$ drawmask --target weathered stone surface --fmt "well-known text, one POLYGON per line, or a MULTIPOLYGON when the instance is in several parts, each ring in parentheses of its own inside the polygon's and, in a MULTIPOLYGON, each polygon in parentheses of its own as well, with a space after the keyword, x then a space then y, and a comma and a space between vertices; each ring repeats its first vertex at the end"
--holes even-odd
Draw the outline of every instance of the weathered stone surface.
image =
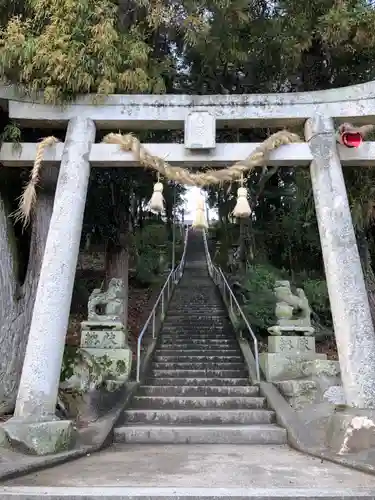
POLYGON ((297 289, 296 294, 293 293, 289 281, 277 281, 274 288, 274 292, 276 299, 275 313, 277 320, 277 324, 267 329, 271 335, 282 335, 282 332, 292 332, 297 331, 302 333, 305 335, 311 335, 314 333, 314 329, 311 325, 311 309, 305 293, 302 289, 297 289))
POLYGON ((281 336, 268 336, 268 353, 295 353, 306 352, 315 353, 315 337, 305 336, 288 336, 285 335, 281 336))
POLYGON ((126 346, 126 338, 125 331, 120 329, 114 330, 109 329, 107 330, 90 330, 82 329, 81 334, 81 347, 85 348, 118 349, 125 348, 126 346))
POLYGON ((205 149, 214 149, 216 142, 216 127, 215 116, 209 112, 204 110, 202 111, 193 111, 188 114, 185 121, 185 135, 184 140, 185 144, 185 148, 194 150, 205 149))
POLYGON ((88 305, 88 320, 91 321, 107 322, 109 321, 120 322, 123 316, 124 304, 124 294, 125 294, 123 281, 121 279, 113 278, 109 281, 108 290, 104 291, 95 288, 89 298, 88 305))
MULTIPOLYGON (((9 103, 9 117, 18 122, 24 120, 38 122, 52 121, 65 122, 75 116, 88 117, 94 120, 100 128, 130 130, 149 129, 151 120, 154 128, 169 130, 175 128, 180 129, 189 111, 208 108, 216 118, 220 126, 232 121, 233 125, 246 124, 246 127, 258 127, 264 119, 268 126, 282 127, 291 124, 303 124, 308 117, 321 113, 325 113, 333 118, 360 117, 363 123, 371 123, 375 120, 374 85, 372 81, 363 84, 312 92, 230 95, 110 95, 101 106, 97 106, 95 94, 83 96, 71 104, 63 107, 44 104, 42 99, 35 101, 31 107, 27 97, 23 101, 16 88, 0 88, 0 94, 6 99, 12 99, 9 103), (344 107, 343 101, 348 102, 344 107)), ((244 158, 250 153, 246 153, 238 159, 244 158)))
POLYGON ((334 378, 340 375, 340 365, 338 361, 324 359, 320 358, 320 359, 311 360, 303 362, 302 367, 303 376, 316 376, 320 377, 324 376, 334 378))
POLYGON ((334 123, 332 118, 315 111, 311 118, 305 123, 305 136, 314 159, 311 165, 311 178, 321 242, 332 315, 341 369, 342 381, 348 405, 360 408, 375 408, 375 337, 366 288, 355 236, 343 174, 337 150, 334 123))
POLYGON ((97 389, 102 385, 107 375, 107 370, 94 356, 84 349, 73 349, 73 354, 64 356, 63 360, 60 385, 60 390, 67 390, 74 391, 81 394, 85 392, 97 389))
POLYGON ((293 354, 275 353, 261 353, 259 358, 260 365, 265 375, 267 381, 277 381, 298 379, 304 377, 303 367, 303 363, 307 361, 311 361, 317 358, 325 360, 327 356, 324 354, 308 353, 293 354))
POLYGON ((362 410, 354 408, 348 408, 344 410, 335 412, 330 418, 327 429, 327 444, 331 450, 339 454, 353 453, 375 447, 375 411, 368 409, 362 410))
POLYGON ((317 390, 317 383, 311 380, 289 380, 275 383, 275 384, 291 406, 295 409, 300 409, 314 402, 316 398, 317 390))
POLYGON ((86 348, 85 351, 89 353, 102 368, 106 374, 105 378, 124 382, 128 380, 130 374, 132 361, 132 352, 130 348, 116 349, 108 349, 86 348))
POLYGON ((37 455, 45 455, 62 452, 71 448, 74 444, 76 432, 71 421, 65 420, 57 420, 34 422, 27 422, 22 419, 12 418, 3 425, 0 433, 3 437, 0 441, 4 441, 5 436, 12 447, 22 452, 37 455))
POLYGON ((337 405, 345 405, 346 403, 345 394, 342 386, 340 385, 336 385, 328 388, 323 394, 323 399, 328 401, 330 403, 337 405))
POLYGON ((69 315, 80 242, 90 168, 88 159, 92 143, 95 141, 95 126, 92 120, 77 116, 70 121, 66 135, 62 160, 57 184, 53 210, 41 268, 28 341, 15 410, 15 417, 36 421, 48 415, 53 416, 55 412, 65 340, 68 325, 69 315))
MULTIPOLYGON (((168 163, 189 168, 201 168, 202 164, 209 163, 211 168, 223 168, 229 164, 241 161, 260 147, 261 143, 249 142, 251 143, 217 143, 215 149, 203 151, 194 151, 185 148, 184 144, 168 143, 159 143, 147 144, 148 149, 152 155, 164 158, 168 156, 168 163)), ((133 153, 122 151, 117 145, 98 143, 93 145, 90 155, 90 162, 92 167, 110 167, 129 168, 139 167, 139 163, 133 153)), ((268 166, 309 166, 313 158, 307 143, 296 143, 285 145, 270 152, 267 162, 268 166)), ((32 167, 35 160, 38 143, 21 143, 22 149, 19 151, 14 149, 13 143, 3 143, 0 149, 0 163, 7 167, 32 167)), ((368 167, 375 167, 375 142, 366 142, 358 149, 350 149, 338 144, 339 155, 343 166, 368 167)), ((60 163, 63 151, 63 144, 59 143, 45 150, 44 159, 49 165, 57 167, 60 163)))

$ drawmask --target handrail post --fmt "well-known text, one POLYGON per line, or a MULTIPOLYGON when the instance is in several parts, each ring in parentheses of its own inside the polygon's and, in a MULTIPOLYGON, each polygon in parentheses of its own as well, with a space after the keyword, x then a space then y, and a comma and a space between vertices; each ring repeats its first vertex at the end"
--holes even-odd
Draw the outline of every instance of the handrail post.
POLYGON ((140 363, 141 345, 141 337, 139 337, 137 341, 137 354, 136 379, 137 384, 140 380, 140 363))
POLYGON ((150 314, 139 335, 137 341, 136 373, 136 382, 140 382, 141 356, 141 345, 143 337, 152 320, 152 339, 156 339, 156 312, 160 302, 161 302, 161 321, 164 321, 165 311, 175 285, 178 283, 177 279, 182 277, 184 269, 188 235, 188 229, 185 234, 183 255, 182 256, 178 266, 171 270, 166 280, 150 314), (166 290, 168 295, 166 300, 165 298, 165 294, 166 290))
POLYGON ((153 312, 152 327, 152 338, 155 339, 155 331, 156 315, 156 309, 155 307, 153 312))
MULTIPOLYGON (((203 237, 207 263, 210 275, 213 281, 219 289, 222 295, 223 300, 233 319, 233 303, 235 304, 240 316, 243 320, 253 340, 254 346, 254 353, 256 368, 256 382, 260 382, 259 352, 257 339, 233 292, 221 268, 214 265, 208 250, 207 238, 205 230, 203 230, 203 237), (227 293, 229 297, 229 305, 227 299, 227 293)), ((240 331, 240 339, 243 339, 242 328, 240 331)))

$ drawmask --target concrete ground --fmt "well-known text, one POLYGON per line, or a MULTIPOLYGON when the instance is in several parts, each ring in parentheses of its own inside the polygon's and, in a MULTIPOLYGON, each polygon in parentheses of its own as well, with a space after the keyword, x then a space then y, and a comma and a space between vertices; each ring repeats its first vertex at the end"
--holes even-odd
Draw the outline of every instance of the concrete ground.
POLYGON ((304 455, 285 446, 221 445, 135 445, 117 444, 104 451, 39 472, 5 482, 2 486, 104 487, 109 486, 121 487, 198 488, 296 488, 338 489, 369 488, 375 492, 375 477, 315 458, 304 455))

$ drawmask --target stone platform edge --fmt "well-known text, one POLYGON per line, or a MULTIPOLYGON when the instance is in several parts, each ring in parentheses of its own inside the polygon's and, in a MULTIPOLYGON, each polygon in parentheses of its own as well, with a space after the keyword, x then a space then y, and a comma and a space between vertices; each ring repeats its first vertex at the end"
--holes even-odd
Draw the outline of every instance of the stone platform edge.
MULTIPOLYGON (((107 414, 95 421, 89 423, 87 427, 83 429, 78 429, 78 442, 75 448, 56 454, 42 456, 30 455, 19 453, 13 450, 9 450, 10 460, 0 460, 0 481, 4 481, 10 479, 18 477, 70 461, 74 460, 95 452, 102 450, 112 443, 113 430, 123 410, 130 402, 139 385, 134 382, 129 382, 121 389, 124 393, 124 399, 113 408, 109 410, 107 414)), ((4 450, 4 457, 6 457, 8 450, 4 450)))
POLYGON ((151 500, 157 498, 165 500, 215 500, 223 498, 242 500, 250 499, 259 500, 266 500, 273 499, 282 500, 288 498, 292 499, 325 500, 341 500, 346 498, 351 500, 364 499, 374 499, 374 491, 369 488, 338 489, 318 488, 190 488, 156 487, 149 488, 139 487, 4 487, 0 487, 1 500, 76 500, 80 499, 85 500, 151 500))
MULTIPOLYGON (((290 446, 296 450, 311 456, 347 467, 356 470, 370 474, 375 476, 375 449, 372 460, 363 453, 351 454, 347 457, 337 455, 318 445, 317 441, 312 435, 306 424, 295 412, 287 402, 276 386, 271 382, 262 381, 256 383, 256 360, 249 343, 246 338, 241 337, 232 318, 228 307, 222 296, 222 301, 227 311, 243 356, 249 374, 249 378, 252 384, 259 386, 261 396, 265 397, 270 408, 275 412, 277 424, 286 429, 287 433, 287 441, 290 446)), ((260 367, 260 377, 264 376, 260 367)))
POLYGON ((361 453, 344 456, 337 455, 329 451, 318 445, 317 440, 315 439, 303 420, 299 417, 286 401, 275 385, 273 383, 261 381, 259 385, 261 395, 266 398, 269 407, 275 411, 277 423, 286 429, 288 444, 296 450, 311 456, 347 467, 353 469, 373 475, 375 475, 375 453, 372 461, 368 455, 361 453))
MULTIPOLYGON (((113 435, 114 429, 123 411, 129 406, 149 367, 156 346, 159 333, 161 329, 161 324, 156 325, 156 338, 152 341, 148 347, 141 366, 140 383, 130 381, 126 382, 120 390, 124 392, 124 397, 118 404, 108 410, 106 414, 95 421, 89 423, 87 428, 78 430, 78 443, 75 448, 57 454, 42 456, 28 455, 24 455, 11 450, 10 454, 17 454, 18 460, 4 461, 0 460, 0 482, 22 476, 81 458, 89 454, 98 452, 105 448, 113 443, 113 435), (85 441, 91 441, 88 445, 85 441)), ((158 282, 155 287, 152 297, 157 297, 164 283, 158 282)), ((5 498, 1 494, 0 498, 5 498)))

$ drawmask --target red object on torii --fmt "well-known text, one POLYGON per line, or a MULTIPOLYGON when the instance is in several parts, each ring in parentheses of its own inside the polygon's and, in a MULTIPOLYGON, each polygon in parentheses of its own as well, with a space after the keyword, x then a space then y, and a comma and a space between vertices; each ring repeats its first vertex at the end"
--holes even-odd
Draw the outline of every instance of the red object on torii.
POLYGON ((369 132, 373 130, 373 125, 367 125, 357 128, 353 127, 350 123, 344 123, 338 128, 337 138, 337 142, 349 148, 358 148, 362 143, 364 138, 369 132))

